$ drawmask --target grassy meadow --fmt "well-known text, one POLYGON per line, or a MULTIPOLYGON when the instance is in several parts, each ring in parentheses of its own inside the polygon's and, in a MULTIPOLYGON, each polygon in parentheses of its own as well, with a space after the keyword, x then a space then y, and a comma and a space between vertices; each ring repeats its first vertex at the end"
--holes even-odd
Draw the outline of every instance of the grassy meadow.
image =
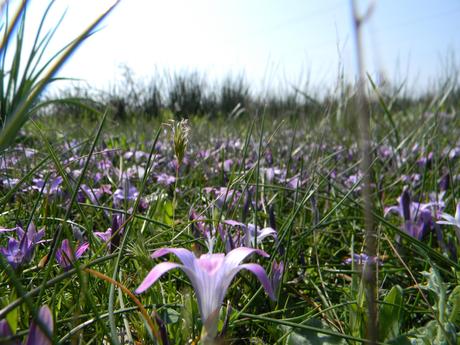
MULTIPOLYGON (((370 119, 370 205, 363 203, 363 179, 355 87, 341 83, 325 95, 301 89, 260 96, 253 93, 243 76, 231 77, 214 86, 199 74, 167 75, 144 84, 131 80, 109 92, 75 89, 47 98, 40 93, 72 52, 55 61, 56 70, 36 70, 23 74, 5 61, 8 44, 4 38, 0 56, 2 61, 0 157, 0 344, 368 344, 376 337, 378 344, 460 344, 460 117, 460 94, 457 79, 447 80, 423 95, 410 97, 410 90, 378 86, 368 79, 368 102, 364 105, 370 119), (365 208, 371 213, 377 252, 375 256, 367 255, 364 212, 365 208), (369 315, 369 287, 375 295, 376 316, 369 315), (378 329, 368 330, 373 321, 378 329)), ((4 29, 3 38, 22 33, 4 29)), ((91 28, 79 38, 84 40, 91 28)))

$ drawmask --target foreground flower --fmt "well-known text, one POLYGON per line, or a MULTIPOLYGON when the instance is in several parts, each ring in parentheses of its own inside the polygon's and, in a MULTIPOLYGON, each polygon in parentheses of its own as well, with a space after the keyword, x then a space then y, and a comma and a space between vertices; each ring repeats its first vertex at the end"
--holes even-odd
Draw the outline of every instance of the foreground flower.
POLYGON ((8 241, 7 247, 0 247, 0 253, 3 254, 6 259, 13 268, 16 269, 25 263, 30 261, 32 258, 33 252, 36 245, 41 239, 45 234, 44 228, 37 232, 35 226, 32 222, 27 229, 27 232, 20 227, 9 229, 0 229, 0 233, 5 232, 16 232, 18 239, 10 237, 8 241))
POLYGON ((264 269, 260 265, 252 263, 244 264, 240 263, 251 254, 255 253, 268 258, 268 254, 261 250, 243 247, 239 247, 226 254, 208 254, 202 255, 198 258, 189 250, 182 248, 162 248, 154 252, 151 257, 156 258, 172 253, 178 257, 182 264, 168 262, 164 262, 157 265, 150 271, 141 284, 135 291, 138 294, 143 292, 156 282, 163 274, 172 269, 177 268, 181 268, 186 274, 190 280, 196 294, 202 321, 208 338, 213 339, 217 336, 218 315, 226 293, 232 280, 240 270, 245 269, 254 273, 261 283, 265 290, 274 301, 275 298, 272 287, 264 269))
POLYGON ((70 269, 72 266, 74 261, 80 258, 83 254, 89 247, 89 243, 84 243, 75 249, 75 253, 73 253, 68 239, 64 239, 62 242, 61 247, 57 249, 56 254, 56 260, 60 266, 66 270, 70 269))
MULTIPOLYGON (((51 345, 52 341, 47 334, 45 334, 41 328, 37 325, 35 321, 32 321, 30 325, 29 332, 27 339, 24 343, 24 345, 51 345)), ((38 312, 38 318, 41 320, 42 326, 48 328, 49 335, 52 335, 54 327, 53 326, 53 321, 51 312, 48 306, 42 306, 38 312)), ((0 321, 0 341, 13 336, 14 334, 11 329, 6 319, 0 321)), ((20 345, 19 340, 10 340, 12 341, 1 342, 2 344, 11 345, 20 345)))

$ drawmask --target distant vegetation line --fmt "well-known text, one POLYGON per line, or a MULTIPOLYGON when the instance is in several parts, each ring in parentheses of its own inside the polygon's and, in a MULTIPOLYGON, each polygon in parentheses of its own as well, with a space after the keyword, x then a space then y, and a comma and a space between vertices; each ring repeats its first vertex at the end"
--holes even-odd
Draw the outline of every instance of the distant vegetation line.
MULTIPOLYGON (((229 75, 220 82, 211 83, 205 75, 198 72, 169 73, 158 74, 148 80, 135 80, 131 71, 126 67, 123 76, 123 80, 103 91, 81 86, 68 87, 51 96, 64 101, 55 103, 45 109, 45 113, 75 116, 82 115, 82 108, 74 101, 77 99, 101 110, 109 109, 110 114, 119 119, 135 116, 143 116, 155 118, 164 117, 188 118, 196 115, 210 118, 221 117, 237 118, 244 115, 262 111, 275 116, 283 116, 287 115, 304 116, 314 119, 323 115, 325 111, 346 113, 348 108, 352 106, 356 87, 342 77, 338 77, 336 85, 328 91, 313 87, 307 82, 302 85, 280 88, 278 92, 273 91, 264 93, 254 91, 244 74, 229 75)), ((380 82, 380 85, 369 77, 368 84, 368 92, 372 108, 379 109, 383 101, 395 111, 406 109, 412 106, 424 107, 428 110, 432 104, 439 104, 439 98, 443 99, 441 110, 448 112, 457 108, 460 102, 460 86, 457 69, 451 73, 447 73, 428 90, 416 93, 411 91, 406 84, 393 85, 388 82, 380 82)))

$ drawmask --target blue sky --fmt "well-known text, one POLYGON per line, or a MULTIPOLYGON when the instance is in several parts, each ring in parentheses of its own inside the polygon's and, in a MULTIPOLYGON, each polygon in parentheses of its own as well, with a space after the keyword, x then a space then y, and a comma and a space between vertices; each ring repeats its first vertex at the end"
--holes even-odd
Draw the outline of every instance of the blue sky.
MULTIPOLYGON (((353 79, 355 71, 354 41, 352 33, 350 1, 341 0, 171 0, 165 1, 143 0, 124 0, 105 22, 103 29, 85 43, 61 72, 62 76, 80 78, 88 81, 91 86, 105 88, 122 78, 121 65, 129 66, 137 78, 148 78, 156 72, 195 71, 205 73, 211 79, 221 79, 229 73, 244 73, 251 84, 262 90, 283 88, 308 82, 313 87, 335 87, 340 68, 344 68, 346 78, 353 79)), ((459 66, 460 35, 457 28, 460 17, 460 2, 456 0, 382 0, 377 2, 373 15, 365 28, 366 65, 371 74, 384 73, 390 80, 399 83, 407 79, 408 86, 426 87, 442 73, 446 71, 446 65, 451 62, 459 66)), ((67 6, 67 17, 53 47, 57 48, 80 30, 111 1, 75 0, 57 0, 54 18, 67 6)), ((41 6, 46 2, 35 0, 31 14, 31 23, 38 21, 41 6)), ((368 2, 361 1, 359 6, 364 8, 368 2)))

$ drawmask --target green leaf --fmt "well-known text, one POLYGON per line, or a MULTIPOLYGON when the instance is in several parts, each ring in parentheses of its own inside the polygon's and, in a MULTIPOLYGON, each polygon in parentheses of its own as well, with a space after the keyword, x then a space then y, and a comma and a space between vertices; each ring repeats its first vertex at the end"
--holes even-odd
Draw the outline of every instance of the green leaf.
POLYGON ((171 201, 167 200, 165 200, 163 204, 163 219, 164 223, 171 226, 172 224, 173 226, 173 205, 171 201))
MULTIPOLYGON (((292 328, 284 326, 282 328, 289 332, 287 339, 286 345, 339 345, 346 344, 346 341, 342 338, 336 336, 324 334, 308 330, 302 329, 296 329, 291 331, 292 328)), ((329 328, 326 323, 318 319, 312 319, 305 323, 307 325, 321 329, 329 328)))
POLYGON ((407 336, 398 336, 398 337, 393 339, 389 341, 387 341, 388 344, 395 345, 413 345, 407 336))
POLYGON ((179 321, 181 314, 174 309, 172 308, 167 308, 161 313, 161 317, 163 321, 169 324, 177 323, 179 321))
POLYGON ((455 324, 459 324, 460 322, 460 286, 456 286, 449 296, 448 302, 451 307, 449 315, 449 321, 455 324))
POLYGON ((379 332, 381 340, 389 339, 393 339, 399 335, 400 327, 402 323, 403 303, 403 290, 399 285, 395 285, 390 291, 385 298, 382 305, 380 309, 379 320, 380 328, 379 332))
MULTIPOLYGON (((20 308, 16 308, 6 315, 6 319, 13 333, 14 334, 15 334, 17 329, 18 323, 18 309, 20 308)), ((10 297, 10 303, 15 300, 17 299, 17 295, 15 291, 16 290, 12 290, 10 297)))

